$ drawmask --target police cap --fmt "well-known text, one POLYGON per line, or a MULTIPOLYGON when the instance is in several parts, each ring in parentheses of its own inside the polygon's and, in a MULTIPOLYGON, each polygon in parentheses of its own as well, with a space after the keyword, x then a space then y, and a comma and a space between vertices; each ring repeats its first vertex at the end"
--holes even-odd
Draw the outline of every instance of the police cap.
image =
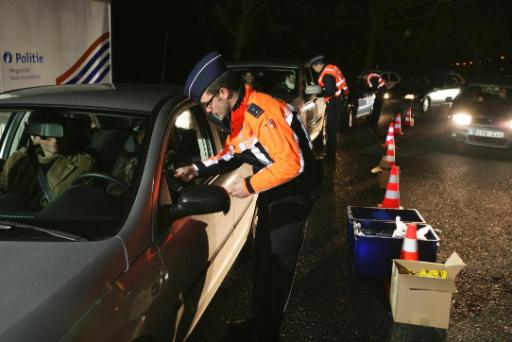
POLYGON ((325 64, 325 57, 322 55, 318 55, 314 57, 310 60, 310 65, 320 64, 319 63, 325 64))
POLYGON ((184 95, 193 99, 200 100, 201 96, 208 86, 227 70, 220 52, 215 51, 210 53, 201 59, 195 66, 189 74, 185 83, 184 90, 184 95))

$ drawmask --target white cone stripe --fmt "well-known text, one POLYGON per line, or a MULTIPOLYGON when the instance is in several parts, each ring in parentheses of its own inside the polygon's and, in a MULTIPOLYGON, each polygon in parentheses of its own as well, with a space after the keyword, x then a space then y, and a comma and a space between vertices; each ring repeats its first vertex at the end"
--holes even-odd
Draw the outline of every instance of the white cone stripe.
POLYGON ((390 175, 389 179, 389 183, 398 183, 398 179, 397 175, 390 175))
POLYGON ((417 240, 408 238, 405 238, 403 242, 402 249, 403 251, 410 252, 416 252, 418 251, 417 240))
POLYGON ((390 199, 399 199, 399 192, 397 191, 391 190, 387 190, 385 196, 385 198, 390 199))

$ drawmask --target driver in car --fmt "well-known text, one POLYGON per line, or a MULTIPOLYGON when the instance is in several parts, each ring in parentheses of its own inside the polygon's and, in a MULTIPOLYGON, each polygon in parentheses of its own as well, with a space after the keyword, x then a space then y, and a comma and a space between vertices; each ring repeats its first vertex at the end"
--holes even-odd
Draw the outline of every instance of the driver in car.
POLYGON ((0 175, 0 191, 8 193, 13 193, 20 197, 29 207, 45 206, 69 187, 80 174, 91 171, 95 169, 95 160, 89 154, 72 147, 71 141, 74 137, 65 130, 73 125, 67 125, 64 116, 47 110, 36 110, 31 113, 27 124, 26 131, 30 136, 31 143, 27 147, 23 147, 11 155, 7 160, 0 175))

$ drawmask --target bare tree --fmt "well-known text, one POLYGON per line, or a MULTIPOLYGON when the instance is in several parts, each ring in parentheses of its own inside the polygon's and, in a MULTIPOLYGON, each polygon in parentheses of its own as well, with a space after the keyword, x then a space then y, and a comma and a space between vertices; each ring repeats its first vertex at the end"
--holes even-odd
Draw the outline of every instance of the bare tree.
POLYGON ((352 25, 352 28, 366 34, 366 40, 365 67, 368 68, 373 65, 375 56, 377 42, 381 33, 403 23, 423 19, 434 14, 444 5, 454 0, 395 0, 391 1, 375 0, 368 0, 366 3, 359 0, 340 0, 340 6, 344 8, 346 12, 352 13, 352 20, 343 22, 346 25, 352 25))
POLYGON ((212 13, 218 22, 235 40, 232 58, 235 60, 239 60, 242 54, 245 45, 251 32, 257 28, 257 25, 261 25, 263 21, 256 21, 254 20, 257 15, 263 12, 265 5, 265 0, 215 0, 213 3, 213 8, 212 13))

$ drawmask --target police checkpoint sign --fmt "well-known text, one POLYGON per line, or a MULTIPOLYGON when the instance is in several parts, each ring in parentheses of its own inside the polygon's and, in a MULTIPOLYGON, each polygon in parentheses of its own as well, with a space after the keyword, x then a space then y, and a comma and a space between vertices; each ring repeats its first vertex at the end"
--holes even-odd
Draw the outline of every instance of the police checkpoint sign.
POLYGON ((11 90, 44 85, 63 84, 112 83, 110 31, 110 0, 0 0, 0 93, 11 90))

